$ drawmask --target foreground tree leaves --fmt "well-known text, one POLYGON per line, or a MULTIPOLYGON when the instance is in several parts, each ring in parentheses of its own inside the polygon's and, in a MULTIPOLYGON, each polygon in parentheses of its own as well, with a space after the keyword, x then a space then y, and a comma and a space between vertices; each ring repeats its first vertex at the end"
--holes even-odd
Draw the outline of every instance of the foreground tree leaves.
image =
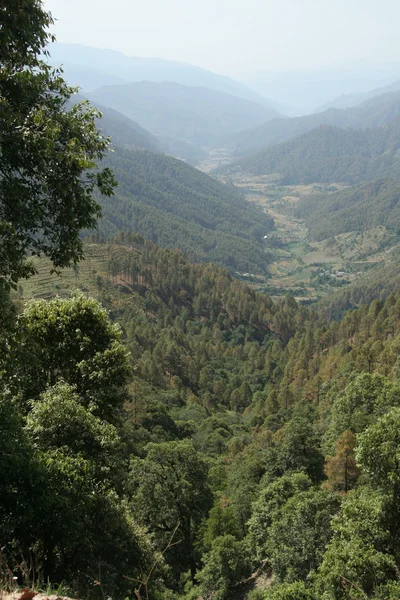
POLYGON ((29 400, 36 399, 49 385, 51 386, 61 379, 75 387, 81 403, 99 417, 114 420, 126 397, 125 379, 129 373, 128 353, 121 342, 121 331, 118 325, 110 323, 106 312, 95 300, 78 295, 71 299, 57 298, 49 302, 39 301, 29 304, 17 321, 16 347, 8 368, 10 385, 20 399, 21 405, 26 412, 30 410, 29 400))
POLYGON ((1 21, 0 42, 0 227, 1 244, 0 259, 0 282, 4 285, 15 285, 19 278, 28 276, 34 269, 25 259, 26 253, 43 254, 50 257, 55 267, 62 267, 75 262, 82 257, 82 243, 79 237, 80 228, 93 228, 100 213, 100 208, 93 198, 93 192, 97 187, 103 195, 111 195, 115 184, 111 170, 97 170, 97 161, 102 158, 107 148, 108 140, 102 137, 95 125, 95 119, 101 115, 85 102, 70 108, 68 103, 75 90, 65 84, 60 71, 54 70, 39 57, 48 42, 54 39, 46 30, 53 22, 50 14, 45 11, 40 0, 21 0, 14 2, 3 0, 0 4, 1 21))
POLYGON ((186 440, 178 442, 152 443, 147 446, 145 459, 134 458, 131 463, 129 489, 132 495, 132 505, 135 513, 143 524, 154 534, 159 551, 166 547, 173 531, 178 527, 173 546, 166 555, 167 562, 171 565, 176 577, 181 572, 189 569, 193 580, 199 561, 199 557, 196 551, 196 539, 201 523, 208 513, 212 500, 211 493, 207 480, 207 463, 196 451, 191 441, 186 440))

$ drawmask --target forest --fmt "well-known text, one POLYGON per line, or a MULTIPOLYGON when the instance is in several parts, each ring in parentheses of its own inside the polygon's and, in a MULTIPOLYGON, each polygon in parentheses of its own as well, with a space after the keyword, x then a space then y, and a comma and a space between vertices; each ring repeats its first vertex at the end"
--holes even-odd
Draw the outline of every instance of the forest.
MULTIPOLYGON (((72 103, 76 91, 44 59, 53 20, 39 0, 24 0, 0 9, 3 20, 0 30, 0 141, 0 590, 45 589, 47 595, 93 600, 399 600, 400 594, 400 301, 397 270, 391 262, 378 274, 314 306, 301 305, 290 293, 273 298, 234 276, 236 269, 264 268, 272 259, 263 236, 274 228, 274 219, 230 184, 225 185, 173 158, 141 150, 110 148, 110 141, 96 127, 102 114, 86 102, 72 103)), ((396 224, 396 182, 386 180, 331 195, 344 223, 354 217, 339 212, 343 205, 369 211, 370 224, 392 209, 391 222, 396 224)), ((323 223, 324 200, 316 203, 323 223)))
POLYGON ((119 184, 112 198, 99 198, 103 213, 98 229, 106 238, 113 237, 120 231, 135 231, 161 246, 179 248, 192 260, 204 260, 216 262, 235 270, 265 272, 270 259, 269 252, 263 237, 273 228, 273 220, 262 209, 251 203, 235 188, 224 185, 181 161, 164 155, 143 151, 130 151, 117 148, 104 159, 104 164, 112 170, 119 184))
POLYGON ((400 226, 400 185, 399 180, 390 179, 380 179, 370 183, 350 187, 330 195, 315 194, 306 198, 297 204, 294 212, 297 217, 304 218, 309 229, 309 239, 322 240, 332 236, 351 231, 365 231, 379 225, 383 225, 398 230, 400 226))
POLYGON ((375 179, 380 177, 399 176, 400 168, 397 152, 400 121, 395 120, 381 127, 361 129, 343 129, 326 125, 322 125, 311 131, 288 141, 266 148, 254 155, 244 157, 221 168, 221 172, 242 171, 262 175, 276 175, 282 185, 286 185, 299 183, 304 184, 319 182, 329 183, 336 182, 354 183, 375 179))

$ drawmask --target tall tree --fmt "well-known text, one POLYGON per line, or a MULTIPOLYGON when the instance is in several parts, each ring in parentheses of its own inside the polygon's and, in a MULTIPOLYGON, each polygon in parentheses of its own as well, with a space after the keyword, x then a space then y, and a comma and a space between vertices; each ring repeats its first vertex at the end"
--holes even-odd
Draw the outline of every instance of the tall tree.
POLYGON ((96 186, 102 194, 111 195, 115 183, 111 171, 107 169, 99 170, 96 165, 107 149, 108 141, 97 130, 94 119, 101 115, 84 102, 71 107, 71 99, 75 91, 64 82, 60 70, 54 70, 40 57, 47 54, 46 45, 55 38, 47 31, 53 22, 51 15, 45 11, 40 0, 0 0, 1 27, 0 32, 0 285, 8 287, 33 272, 33 266, 26 261, 26 254, 43 254, 49 257, 55 267, 62 267, 76 262, 82 255, 82 243, 79 237, 80 228, 93 228, 101 209, 92 196, 96 186))

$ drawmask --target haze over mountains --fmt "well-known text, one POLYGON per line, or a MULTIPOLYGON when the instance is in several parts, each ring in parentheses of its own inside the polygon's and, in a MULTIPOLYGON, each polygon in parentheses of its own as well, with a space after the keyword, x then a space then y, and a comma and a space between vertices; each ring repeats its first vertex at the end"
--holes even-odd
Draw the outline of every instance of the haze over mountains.
POLYGON ((390 84, 394 81, 400 79, 400 69, 398 65, 383 65, 378 68, 362 64, 358 66, 350 67, 344 65, 340 67, 330 67, 325 70, 302 70, 298 71, 290 70, 274 72, 263 71, 252 73, 244 73, 241 79, 251 87, 267 97, 272 98, 282 107, 293 107, 286 112, 291 117, 314 112, 324 105, 329 106, 332 100, 344 94, 366 94, 375 89, 390 84))
POLYGON ((323 125, 330 125, 336 127, 360 129, 368 127, 375 127, 385 124, 400 115, 400 91, 375 96, 353 108, 342 109, 330 108, 324 111, 309 115, 287 119, 275 119, 261 126, 234 134, 225 140, 225 146, 231 149, 232 153, 239 155, 249 154, 267 146, 283 142, 323 125))
POLYGON ((184 86, 178 83, 137 82, 118 86, 103 87, 87 95, 89 99, 115 109, 136 121, 154 133, 165 135, 203 145, 210 145, 229 133, 260 124, 277 116, 276 111, 234 96, 205 88, 184 86))
POLYGON ((230 78, 186 63, 155 58, 129 57, 118 51, 95 48, 74 44, 67 44, 57 43, 50 46, 50 63, 56 66, 62 64, 66 78, 72 85, 79 85, 85 94, 105 85, 115 85, 142 81, 163 82, 175 82, 186 86, 205 87, 267 106, 272 107, 272 103, 267 98, 241 83, 230 78))

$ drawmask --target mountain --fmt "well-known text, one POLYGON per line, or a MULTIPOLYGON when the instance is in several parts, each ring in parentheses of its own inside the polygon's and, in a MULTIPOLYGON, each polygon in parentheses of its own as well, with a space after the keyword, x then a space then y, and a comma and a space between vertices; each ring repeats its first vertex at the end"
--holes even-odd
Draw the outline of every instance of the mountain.
POLYGON ((240 79, 252 88, 274 100, 281 106, 293 104, 303 110, 300 114, 305 114, 316 111, 317 107, 329 103, 331 99, 337 97, 341 94, 363 94, 379 87, 389 84, 400 77, 400 69, 398 64, 384 65, 373 67, 369 64, 364 69, 362 65, 325 70, 299 71, 284 71, 268 72, 262 71, 244 74, 240 79))
POLYGON ((382 127, 360 129, 341 129, 324 125, 289 141, 269 147, 256 154, 238 160, 219 170, 226 173, 241 171, 258 175, 276 175, 282 184, 306 184, 316 182, 339 182, 354 183, 387 176, 400 176, 400 162, 398 152, 400 145, 400 118, 382 127))
POLYGON ((95 105, 102 113, 102 117, 98 122, 98 127, 102 130, 103 134, 112 138, 112 146, 116 146, 129 149, 145 149, 156 152, 162 151, 162 145, 156 137, 137 123, 124 115, 113 109, 97 104, 95 105))
POLYGON ((114 197, 99 199, 103 212, 103 218, 99 223, 99 231, 107 238, 113 237, 121 231, 137 232, 161 246, 179 249, 192 260, 217 262, 239 271, 265 272, 270 259, 263 236, 273 228, 273 220, 259 207, 249 202, 234 188, 220 183, 211 177, 177 159, 146 151, 129 151, 116 148, 114 152, 108 155, 104 163, 112 169, 119 184, 114 197))
POLYGON ((320 241, 335 235, 352 231, 364 231, 382 225, 392 228, 400 229, 400 181, 391 179, 381 179, 376 181, 342 190, 336 193, 312 195, 301 200, 295 207, 295 216, 305 220, 309 231, 309 239, 320 241))
POLYGON ((117 86, 109 86, 103 87, 87 95, 90 100, 115 109, 136 121, 151 132, 204 145, 211 144, 221 137, 247 127, 255 126, 275 117, 276 111, 232 95, 200 87, 191 87, 169 82, 157 83, 145 81, 117 86))
POLYGON ((102 86, 143 81, 163 82, 168 81, 179 83, 183 85, 207 88, 236 96, 243 99, 261 104, 272 108, 272 103, 263 96, 245 85, 232 79, 189 64, 156 58, 129 57, 118 51, 88 47, 82 45, 55 43, 49 47, 51 64, 55 66, 63 65, 66 78, 72 85, 79 85, 85 93, 92 91, 102 86))
POLYGON ((396 80, 396 81, 388 85, 374 89, 370 91, 362 93, 347 94, 343 94, 318 108, 315 112, 322 112, 330 108, 337 108, 341 109, 356 106, 374 97, 387 93, 400 91, 400 80, 396 80))
POLYGON ((337 109, 331 108, 323 112, 289 119, 275 119, 261 126, 235 134, 226 139, 224 145, 229 148, 234 154, 241 155, 249 154, 267 146, 280 143, 312 130, 321 125, 330 125, 336 127, 359 129, 378 126, 387 123, 400 115, 400 91, 380 95, 370 99, 358 106, 346 109, 337 109))

